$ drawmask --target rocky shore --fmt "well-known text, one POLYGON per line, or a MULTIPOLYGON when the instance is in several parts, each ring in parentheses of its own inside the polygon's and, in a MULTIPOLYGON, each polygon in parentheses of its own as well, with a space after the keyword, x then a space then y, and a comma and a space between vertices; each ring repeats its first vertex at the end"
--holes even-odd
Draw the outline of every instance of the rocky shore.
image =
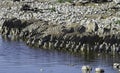
POLYGON ((5 1, 0 1, 0 30, 1 34, 4 38, 7 37, 7 38, 23 40, 27 45, 41 48, 46 49, 66 50, 72 52, 79 52, 83 51, 86 52, 93 51, 97 52, 114 53, 120 53, 120 6, 120 2, 116 0, 108 2, 102 2, 98 3, 94 2, 89 2, 77 1, 60 3, 54 0, 52 1, 38 1, 40 0, 34 1, 21 1, 17 0, 9 1, 11 0, 7 0, 5 1))

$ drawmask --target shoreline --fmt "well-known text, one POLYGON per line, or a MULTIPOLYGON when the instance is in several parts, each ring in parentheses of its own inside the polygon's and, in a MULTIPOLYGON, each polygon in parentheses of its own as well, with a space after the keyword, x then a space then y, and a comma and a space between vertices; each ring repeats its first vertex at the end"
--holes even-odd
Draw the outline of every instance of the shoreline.
POLYGON ((91 6, 90 4, 82 5, 78 6, 74 6, 70 4, 65 3, 59 4, 61 3, 56 4, 52 4, 48 2, 42 3, 38 3, 36 2, 28 4, 23 4, 19 2, 13 2, 13 6, 10 3, 11 7, 2 7, 2 11, 5 13, 0 12, 1 14, 0 22, 1 30, 1 35, 4 37, 8 37, 12 39, 21 39, 26 42, 27 45, 41 48, 46 49, 51 49, 66 50, 72 52, 87 52, 91 51, 109 53, 120 53, 120 13, 119 15, 120 4, 116 5, 112 2, 104 4, 95 4, 91 6), (116 11, 115 8, 119 8, 116 11), (17 8, 14 7, 17 5, 17 8), (113 6, 110 5, 113 4, 113 6), (21 19, 24 18, 26 19, 21 19))

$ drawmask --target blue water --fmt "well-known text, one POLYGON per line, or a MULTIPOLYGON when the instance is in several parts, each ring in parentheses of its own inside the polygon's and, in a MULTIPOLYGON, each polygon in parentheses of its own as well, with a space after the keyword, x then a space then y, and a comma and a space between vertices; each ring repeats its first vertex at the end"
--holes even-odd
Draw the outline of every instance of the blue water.
POLYGON ((113 56, 113 55, 100 54, 96 54, 92 53, 87 55, 80 53, 82 54, 73 54, 65 52, 60 52, 53 50, 48 50, 35 48, 31 48, 25 45, 23 42, 4 40, 0 37, 0 73, 81 73, 81 67, 84 65, 90 65, 93 69, 91 73, 94 73, 94 68, 99 67, 103 68, 105 69, 105 73, 119 73, 118 71, 112 68, 112 64, 115 62, 120 62, 120 57, 117 55, 113 56))

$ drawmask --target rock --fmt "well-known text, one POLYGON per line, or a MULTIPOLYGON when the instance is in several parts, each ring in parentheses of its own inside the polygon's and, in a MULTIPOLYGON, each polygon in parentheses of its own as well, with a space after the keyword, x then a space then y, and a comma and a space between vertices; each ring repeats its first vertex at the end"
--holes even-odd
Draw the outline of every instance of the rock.
POLYGON ((110 0, 79 0, 79 2, 84 3, 95 2, 95 3, 104 2, 108 2, 110 0))
POLYGON ((67 33, 73 33, 74 32, 74 28, 70 27, 72 28, 63 29, 62 32, 67 33))
POLYGON ((120 4, 120 0, 113 0, 116 4, 120 4))
POLYGON ((112 2, 114 0, 107 0, 108 2, 112 2))
POLYGON ((30 11, 30 7, 31 9, 30 5, 29 5, 26 4, 21 6, 23 7, 19 10, 24 11, 30 11))
POLYGON ((82 70, 83 73, 89 73, 93 70, 92 69, 91 67, 87 65, 88 66, 82 66, 81 70, 82 70))
POLYGON ((118 63, 114 63, 113 66, 113 68, 118 69, 120 69, 120 64, 118 63))
POLYGON ((27 2, 33 2, 35 0, 22 0, 20 1, 27 2))
POLYGON ((3 24, 5 20, 0 20, 0 32, 1 32, 3 24))
MULTIPOLYGON (((21 24, 21 20, 15 19, 17 18, 15 18, 11 19, 5 20, 2 26, 3 32, 2 30, 2 34, 9 35, 12 28, 17 28, 19 30, 21 27, 22 29, 21 24)), ((17 30, 16 33, 18 32, 17 30)))
POLYGON ((79 0, 80 3, 89 3, 91 1, 89 0, 79 0))
POLYGON ((80 33, 84 33, 86 31, 86 27, 82 25, 76 30, 80 33))
POLYGON ((95 68, 95 73, 104 73, 104 69, 100 68, 95 68))
POLYGON ((110 30, 109 28, 104 28, 104 33, 110 33, 111 28, 110 30))
POLYGON ((94 32, 98 30, 98 26, 96 22, 94 22, 90 21, 85 27, 86 27, 86 32, 94 32))
POLYGON ((10 28, 10 29, 13 28, 22 28, 22 21, 16 18, 12 18, 12 19, 5 20, 5 22, 4 22, 2 27, 5 27, 3 26, 10 28))
POLYGON ((20 2, 20 0, 13 0, 13 2, 20 2))

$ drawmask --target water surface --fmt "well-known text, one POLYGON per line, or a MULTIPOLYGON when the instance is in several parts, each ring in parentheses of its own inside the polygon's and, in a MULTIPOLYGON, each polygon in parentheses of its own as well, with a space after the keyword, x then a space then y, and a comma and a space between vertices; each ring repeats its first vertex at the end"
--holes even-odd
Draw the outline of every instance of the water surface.
POLYGON ((112 56, 114 55, 98 54, 91 53, 89 54, 73 54, 65 52, 60 52, 52 50, 47 50, 35 48, 31 48, 27 46, 22 42, 15 41, 3 40, 0 36, 0 73, 81 73, 81 67, 84 65, 88 65, 92 66, 93 70, 92 73, 94 73, 94 68, 99 67, 103 68, 105 69, 105 73, 119 73, 118 71, 112 68, 112 64, 115 62, 120 62, 120 57, 118 55, 112 56))

